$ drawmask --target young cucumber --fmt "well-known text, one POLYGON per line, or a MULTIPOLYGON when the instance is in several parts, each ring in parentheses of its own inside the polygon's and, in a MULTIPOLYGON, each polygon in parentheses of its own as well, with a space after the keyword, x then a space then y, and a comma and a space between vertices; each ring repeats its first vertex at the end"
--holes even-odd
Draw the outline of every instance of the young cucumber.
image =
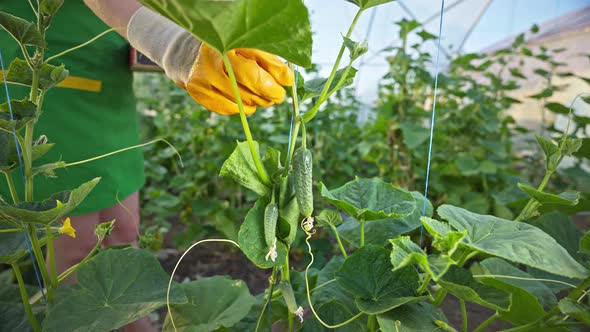
POLYGON ((313 212, 313 202, 312 179, 312 155, 310 150, 303 148, 296 152, 293 161, 294 181, 296 197, 301 214, 306 217, 310 217, 313 212))
POLYGON ((264 216, 264 231, 266 244, 270 247, 272 246, 276 238, 276 231, 279 212, 277 205, 273 201, 266 206, 264 216))

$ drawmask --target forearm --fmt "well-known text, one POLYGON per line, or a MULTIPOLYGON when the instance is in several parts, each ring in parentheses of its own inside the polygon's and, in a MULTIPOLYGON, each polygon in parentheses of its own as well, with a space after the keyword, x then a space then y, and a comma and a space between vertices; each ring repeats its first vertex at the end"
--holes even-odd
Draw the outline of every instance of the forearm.
POLYGON ((127 28, 129 21, 132 16, 141 6, 137 0, 84 0, 84 2, 96 15, 108 25, 113 28, 123 28, 116 31, 127 39, 127 28))

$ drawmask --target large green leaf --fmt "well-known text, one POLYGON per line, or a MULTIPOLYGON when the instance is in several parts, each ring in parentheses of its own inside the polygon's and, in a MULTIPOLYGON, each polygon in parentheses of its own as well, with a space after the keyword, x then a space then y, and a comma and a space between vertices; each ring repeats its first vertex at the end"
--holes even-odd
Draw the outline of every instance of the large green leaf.
POLYGON ((476 277, 485 283, 485 279, 494 278, 522 289, 535 296, 544 307, 551 307, 557 303, 557 299, 552 290, 543 283, 539 281, 529 280, 534 278, 533 276, 519 269, 513 265, 499 258, 492 257, 481 262, 480 265, 484 270, 484 274, 500 276, 508 276, 505 278, 492 276, 488 278, 481 276, 476 277))
MULTIPOLYGON (((16 261, 27 253, 27 249, 25 239, 25 233, 17 232, 10 232, 4 233, 3 231, 0 235, 0 263, 9 264, 16 261)), ((0 222, 0 230, 5 229, 11 229, 15 227, 5 222, 0 222)))
MULTIPOLYGON (((515 325, 522 325, 530 323, 541 318, 546 314, 538 298, 527 290, 530 289, 538 293, 542 288, 544 292, 548 292, 553 298, 554 303, 549 306, 553 306, 555 302, 555 297, 548 288, 541 283, 529 280, 509 279, 510 275, 516 278, 527 278, 522 275, 528 275, 517 269, 508 263, 498 258, 490 258, 480 265, 476 264, 472 267, 472 271, 476 273, 481 270, 482 275, 489 274, 502 275, 498 277, 481 278, 479 274, 478 279, 484 284, 506 292, 510 294, 510 305, 508 309, 503 311, 498 312, 501 318, 515 325), (495 270, 495 272, 490 271, 489 267, 495 270)), ((529 274, 528 278, 532 278, 529 274)))
POLYGON ((345 0, 347 1, 355 4, 360 7, 360 8, 365 9, 383 4, 395 1, 396 0, 345 0))
POLYGON ((415 295, 418 287, 419 278, 415 269, 411 266, 392 272, 392 268, 387 250, 381 247, 370 245, 366 245, 347 258, 336 274, 336 279, 340 286, 352 294, 355 298, 355 302, 360 310, 368 314, 378 314, 400 306, 406 303, 422 300, 415 295))
POLYGON ((243 253, 257 266, 263 269, 270 268, 274 266, 283 266, 287 255, 287 249, 285 244, 278 240, 276 246, 277 257, 275 262, 265 257, 268 253, 270 248, 266 243, 264 236, 264 210, 269 201, 267 197, 262 197, 257 200, 255 204, 248 212, 240 228, 238 235, 238 242, 243 253))
POLYGON ((40 202, 22 202, 14 206, 0 200, 0 220, 8 220, 17 222, 44 224, 48 224, 66 215, 79 205, 85 198, 99 181, 101 178, 96 178, 83 184, 78 188, 71 191, 66 191, 54 194, 49 198, 40 202))
POLYGON ((496 310, 508 310, 510 303, 510 294, 492 287, 476 281, 468 270, 455 266, 451 266, 448 270, 437 283, 447 291, 457 297, 466 301, 471 302, 496 310))
POLYGON ((452 227, 460 231, 467 231, 467 235, 463 240, 462 245, 475 250, 546 271, 568 277, 579 278, 584 278, 589 274, 587 270, 573 259, 553 238, 536 227, 520 222, 510 221, 487 215, 476 214, 460 208, 449 205, 442 205, 437 211, 442 218, 447 220, 452 227))
POLYGON ((225 52, 238 48, 256 48, 280 56, 293 63, 306 67, 311 66, 311 50, 312 42, 308 11, 301 0, 228 0, 224 1, 210 0, 141 0, 143 4, 175 22, 192 33, 198 38, 221 52, 225 52))
POLYGON ((22 100, 15 100, 11 101, 11 106, 10 108, 7 102, 0 105, 0 129, 5 131, 12 132, 14 129, 19 130, 35 117, 36 105, 26 99, 22 100), (12 121, 11 118, 11 110, 12 112, 12 121))
POLYGON ((241 280, 235 281, 223 276, 216 276, 208 278, 204 278, 188 283, 182 284, 178 287, 183 290, 189 302, 180 304, 172 304, 164 325, 164 331, 174 331, 169 315, 173 315, 174 323, 178 331, 213 331, 223 327, 231 327, 247 315, 251 308, 256 303, 256 298, 251 295, 246 284, 241 280))
POLYGON ((545 232, 556 240, 563 248, 567 250, 569 254, 579 262, 583 262, 584 260, 588 260, 589 256, 579 253, 580 249, 579 244, 583 234, 576 226, 570 217, 566 215, 557 212, 553 212, 542 216, 535 220, 529 222, 529 223, 545 232))
MULTIPOLYGON (((424 201, 424 196, 418 192, 410 192, 416 201, 416 207, 410 216, 398 218, 389 218, 369 221, 365 223, 365 244, 372 244, 380 246, 385 246, 389 240, 412 231, 418 228, 422 225, 420 219, 422 212, 424 201)), ((337 227, 341 237, 345 239, 351 246, 360 247, 360 224, 352 218, 348 218, 343 224, 337 227)), ((432 216, 433 208, 431 203, 427 200, 426 216, 432 216)))
POLYGON ((36 47, 46 48, 46 43, 43 38, 36 25, 23 19, 4 12, 0 12, 0 26, 5 30, 18 42, 23 45, 38 46, 36 47))
MULTIPOLYGON (((9 83, 27 86, 31 86, 33 75, 31 70, 26 61, 16 58, 10 64, 6 74, 6 81, 9 83)), ((39 78, 39 88, 45 90, 59 83, 67 78, 69 74, 69 71, 65 69, 64 65, 56 66, 46 64, 42 64, 40 69, 39 78)))
POLYGON ((546 314, 537 298, 523 289, 501 280, 495 279, 481 279, 482 284, 493 287, 510 295, 510 307, 506 310, 499 311, 499 316, 504 320, 516 325, 522 325, 530 323, 542 318, 546 314))
POLYGON ((580 196, 579 192, 570 191, 562 193, 558 195, 547 193, 536 189, 528 185, 522 183, 518 183, 519 188, 528 194, 532 198, 542 204, 549 204, 564 205, 573 206, 578 204, 580 196))
MULTIPOLYGON (((169 280, 169 276, 165 273, 157 259, 149 253, 138 249, 129 248, 106 250, 93 257, 77 271, 78 284, 62 287, 57 290, 54 304, 50 306, 48 314, 43 323, 43 328, 45 332, 77 331, 109 331, 123 326, 144 316, 166 304, 166 293, 169 280)), ((173 287, 170 296, 170 303, 186 303, 186 298, 183 293, 173 287)))
POLYGON ((377 316, 377 319, 382 332, 430 332, 442 330, 436 323, 436 321, 448 322, 443 312, 436 307, 426 302, 422 302, 405 305, 377 316))
POLYGON ((437 255, 428 255, 416 244, 407 236, 402 236, 395 239, 390 240, 392 245, 391 260, 394 271, 402 268, 416 264, 430 275, 434 281, 438 281, 442 275, 444 275, 451 265, 457 264, 451 258, 451 257, 445 254, 437 255))
MULTIPOLYGON (((258 173, 251 155, 247 142, 238 142, 236 147, 228 159, 224 163, 220 171, 220 176, 224 177, 227 176, 231 178, 243 186, 253 191, 260 196, 263 196, 267 194, 269 190, 268 186, 264 184, 258 173)), ((259 145, 255 140, 254 144, 256 153, 259 153, 259 145)))
POLYGON ((395 218, 404 217, 410 215, 416 207, 416 203, 411 193, 405 190, 396 187, 379 179, 361 179, 357 178, 341 187, 331 190, 329 190, 320 182, 321 195, 335 206, 359 221, 377 220, 387 218, 395 218))

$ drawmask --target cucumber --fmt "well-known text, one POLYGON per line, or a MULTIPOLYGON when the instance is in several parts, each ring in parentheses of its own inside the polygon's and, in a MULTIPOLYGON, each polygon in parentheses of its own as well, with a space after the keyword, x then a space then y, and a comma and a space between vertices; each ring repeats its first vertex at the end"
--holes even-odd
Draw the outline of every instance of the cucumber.
POLYGON ((276 237, 277 221, 278 221, 279 211, 276 203, 272 202, 266 206, 264 216, 264 232, 266 244, 271 247, 275 241, 276 237))
POLYGON ((294 313, 296 312, 298 307, 296 303, 296 301, 292 287, 289 281, 284 280, 279 283, 279 288, 282 294, 288 309, 290 313, 294 313))
POLYGON ((312 156, 311 151, 305 148, 296 151, 293 161, 294 182, 296 198, 298 203, 299 209, 301 214, 306 217, 310 217, 313 212, 313 201, 312 178, 312 156))

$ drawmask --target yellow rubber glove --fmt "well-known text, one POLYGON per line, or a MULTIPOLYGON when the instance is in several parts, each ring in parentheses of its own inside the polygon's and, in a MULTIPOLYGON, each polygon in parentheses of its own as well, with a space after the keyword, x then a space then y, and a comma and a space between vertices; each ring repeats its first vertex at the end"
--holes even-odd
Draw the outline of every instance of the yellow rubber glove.
MULTIPOLYGON (((210 111, 226 115, 239 113, 234 92, 220 54, 171 21, 142 6, 132 15, 127 28, 127 35, 131 45, 162 67, 167 76, 187 91, 198 102, 210 111)), ((227 54, 236 77, 246 114, 254 113, 256 106, 267 106, 282 102, 285 97, 285 91, 282 86, 292 86, 294 79, 292 71, 275 56, 262 51, 250 49, 236 49, 227 54)))
MULTIPOLYGON (((286 92, 283 86, 290 86, 294 84, 294 76, 292 71, 274 55, 256 49, 236 49, 227 53, 235 75, 246 115, 255 112, 257 106, 268 106, 282 102, 285 98, 286 92)), ((183 86, 194 99, 210 111, 225 115, 230 115, 239 113, 235 95, 221 55, 209 46, 203 43, 189 76, 187 85, 183 86)))

